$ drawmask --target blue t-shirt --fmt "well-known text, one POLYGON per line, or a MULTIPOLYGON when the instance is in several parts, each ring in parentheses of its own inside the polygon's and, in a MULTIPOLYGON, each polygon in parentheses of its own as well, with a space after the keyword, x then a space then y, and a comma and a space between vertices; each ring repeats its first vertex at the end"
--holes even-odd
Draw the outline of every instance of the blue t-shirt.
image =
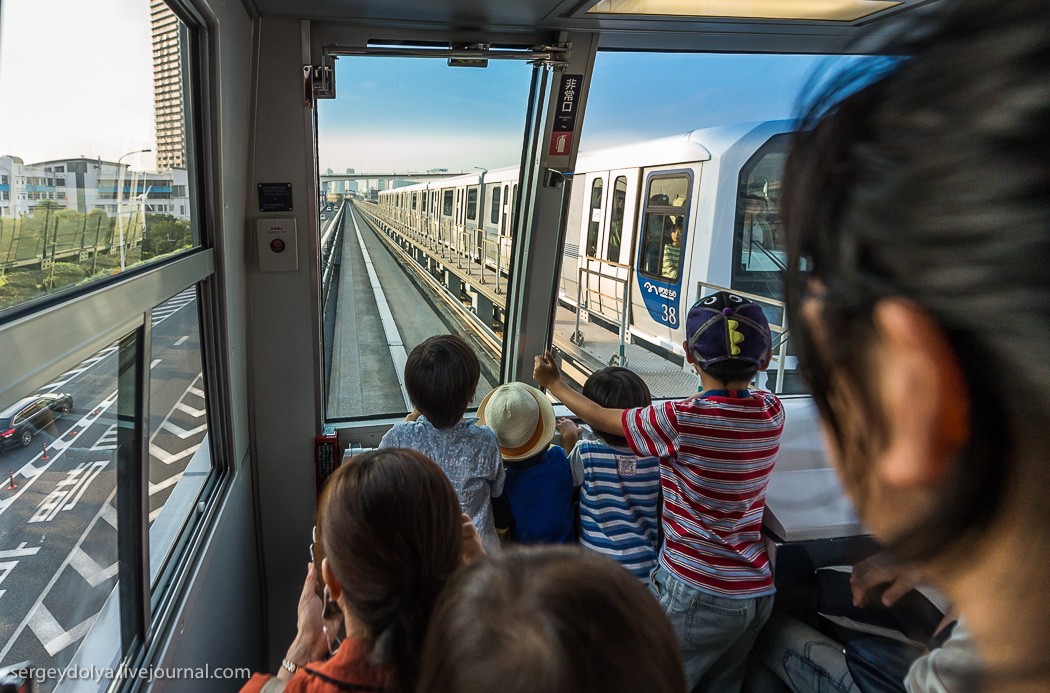
POLYGON ((507 467, 504 495, 510 505, 513 518, 512 539, 522 544, 545 543, 572 543, 574 539, 574 516, 572 502, 574 484, 565 451, 559 446, 550 446, 540 462, 525 468, 507 467))

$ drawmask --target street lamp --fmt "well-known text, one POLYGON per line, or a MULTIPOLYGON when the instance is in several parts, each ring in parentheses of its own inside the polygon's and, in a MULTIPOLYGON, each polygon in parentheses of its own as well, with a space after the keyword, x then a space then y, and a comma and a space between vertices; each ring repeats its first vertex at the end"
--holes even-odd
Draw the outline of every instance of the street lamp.
POLYGON ((117 186, 117 203, 116 208, 117 216, 116 223, 119 235, 120 249, 120 267, 122 272, 125 268, 125 251, 123 225, 121 219, 121 209, 123 202, 123 190, 124 170, 122 167, 122 160, 129 156, 141 153, 148 153, 154 151, 150 148, 132 151, 124 154, 117 160, 118 177, 117 186))

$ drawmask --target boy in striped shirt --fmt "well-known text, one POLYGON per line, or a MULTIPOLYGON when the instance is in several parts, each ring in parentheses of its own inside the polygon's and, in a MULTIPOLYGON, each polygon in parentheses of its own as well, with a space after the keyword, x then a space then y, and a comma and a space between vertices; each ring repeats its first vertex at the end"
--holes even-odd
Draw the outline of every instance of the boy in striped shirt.
POLYGON ((777 454, 784 422, 784 409, 774 394, 747 389, 756 372, 767 367, 771 356, 771 336, 766 318, 757 303, 728 292, 718 292, 697 301, 688 313, 684 346, 687 358, 700 375, 703 391, 695 397, 630 410, 601 407, 564 384, 550 352, 536 359, 533 378, 595 429, 624 436, 635 453, 660 458, 663 495, 662 524, 665 539, 657 568, 650 577, 650 586, 667 613, 680 641, 689 688, 707 691, 739 691, 750 649, 771 610, 774 590, 771 569, 760 533, 766 488, 777 454))
MULTIPOLYGON (((660 480, 659 461, 654 457, 636 456, 622 436, 581 429, 568 420, 560 420, 558 425, 569 460, 574 484, 580 486, 579 511, 579 543, 586 548, 613 558, 639 578, 647 582, 656 565, 659 548, 659 526, 660 480)), ((622 367, 608 367, 592 374, 583 385, 584 396, 605 408, 628 408, 649 406, 652 395, 643 380, 634 372, 622 367)))

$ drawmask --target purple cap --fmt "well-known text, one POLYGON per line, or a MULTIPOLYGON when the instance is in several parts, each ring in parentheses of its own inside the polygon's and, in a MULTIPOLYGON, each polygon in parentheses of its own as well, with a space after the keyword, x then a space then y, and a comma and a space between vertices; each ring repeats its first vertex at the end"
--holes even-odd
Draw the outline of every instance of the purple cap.
POLYGON ((736 360, 764 367, 767 363, 771 348, 771 339, 769 325, 761 307, 753 301, 726 291, 720 291, 698 300, 689 310, 686 325, 686 336, 689 347, 699 365, 703 367, 730 360, 736 360))

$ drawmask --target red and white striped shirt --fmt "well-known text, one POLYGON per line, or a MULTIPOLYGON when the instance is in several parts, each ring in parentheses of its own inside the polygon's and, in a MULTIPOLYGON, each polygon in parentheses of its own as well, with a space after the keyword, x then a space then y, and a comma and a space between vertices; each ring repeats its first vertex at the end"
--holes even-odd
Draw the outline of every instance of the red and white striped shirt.
POLYGON ((765 504, 765 490, 778 453, 785 417, 781 401, 769 392, 713 391, 682 401, 673 401, 625 411, 622 420, 626 437, 635 453, 660 458, 663 495, 662 523, 665 540, 659 563, 675 576, 697 589, 728 598, 750 598, 774 593, 771 569, 760 532, 765 504))

